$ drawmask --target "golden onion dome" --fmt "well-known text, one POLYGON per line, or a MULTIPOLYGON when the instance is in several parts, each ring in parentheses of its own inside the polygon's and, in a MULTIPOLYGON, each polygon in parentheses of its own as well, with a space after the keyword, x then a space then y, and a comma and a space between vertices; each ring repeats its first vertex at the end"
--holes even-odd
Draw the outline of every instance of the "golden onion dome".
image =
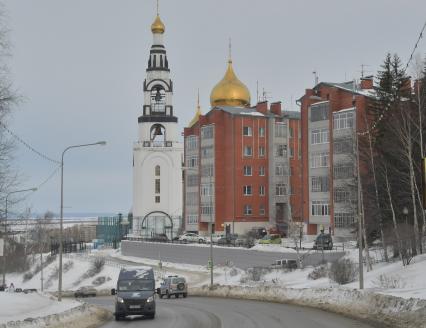
POLYGON ((230 59, 228 62, 228 67, 224 77, 212 90, 210 96, 210 102, 212 107, 217 106, 247 107, 250 106, 250 93, 248 89, 237 77, 234 72, 232 65, 232 61, 230 59))
POLYGON ((158 14, 157 14, 156 18, 152 25, 151 24, 151 29, 152 33, 158 33, 163 34, 165 31, 165 26, 161 20, 158 14))

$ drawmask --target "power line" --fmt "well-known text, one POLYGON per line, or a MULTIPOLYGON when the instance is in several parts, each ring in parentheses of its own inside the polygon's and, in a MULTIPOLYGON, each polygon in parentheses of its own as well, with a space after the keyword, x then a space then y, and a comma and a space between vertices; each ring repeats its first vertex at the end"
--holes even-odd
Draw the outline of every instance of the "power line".
POLYGON ((39 156, 44 159, 48 161, 52 162, 56 164, 62 164, 58 161, 53 159, 42 153, 38 151, 13 132, 4 124, 0 121, 0 125, 14 138, 22 144, 31 151, 39 156))
POLYGON ((42 187, 49 181, 54 177, 61 167, 61 165, 60 165, 56 167, 52 172, 43 182, 39 184, 37 188, 40 189, 42 187))

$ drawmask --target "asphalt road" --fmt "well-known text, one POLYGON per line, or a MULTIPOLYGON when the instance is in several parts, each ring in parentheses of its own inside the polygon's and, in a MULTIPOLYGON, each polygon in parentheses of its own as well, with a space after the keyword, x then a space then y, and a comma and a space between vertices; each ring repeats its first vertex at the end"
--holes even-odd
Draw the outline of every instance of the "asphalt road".
MULTIPOLYGON (((126 320, 117 322, 113 321, 109 322, 102 327, 106 328, 119 327, 175 328, 283 328, 372 328, 373 326, 337 315, 319 310, 282 304, 253 301, 212 298, 189 297, 185 299, 171 299, 161 300, 157 298, 157 310, 155 319, 146 319, 141 316, 128 317, 126 320)), ((95 304, 113 311, 113 296, 84 299, 89 303, 95 304)))
MULTIPOLYGON (((126 241, 122 241, 121 246, 122 255, 153 259, 160 259, 164 262, 182 263, 198 265, 206 265, 210 256, 210 248, 190 245, 144 242, 126 241)), ((214 264, 224 264, 229 260, 237 267, 243 269, 258 266, 267 266, 279 259, 297 259, 297 253, 266 252, 246 249, 227 247, 214 247, 213 252, 213 260, 214 264)), ((338 259, 344 255, 344 252, 328 251, 324 251, 324 255, 322 252, 312 252, 304 257, 304 265, 317 265, 324 259, 327 261, 333 261, 338 259)))

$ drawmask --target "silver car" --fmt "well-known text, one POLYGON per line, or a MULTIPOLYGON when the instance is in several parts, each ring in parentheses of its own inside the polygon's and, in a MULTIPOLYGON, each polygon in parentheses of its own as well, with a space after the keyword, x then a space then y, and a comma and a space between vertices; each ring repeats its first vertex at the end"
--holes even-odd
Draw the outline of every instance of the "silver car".
POLYGON ((160 298, 162 298, 165 296, 169 299, 173 294, 177 299, 180 295, 185 298, 187 297, 187 284, 185 278, 177 276, 169 276, 163 280, 160 286, 160 288, 158 288, 157 292, 160 298))
POLYGON ((74 294, 75 297, 94 297, 98 294, 97 293, 96 289, 92 286, 84 286, 77 289, 74 294))

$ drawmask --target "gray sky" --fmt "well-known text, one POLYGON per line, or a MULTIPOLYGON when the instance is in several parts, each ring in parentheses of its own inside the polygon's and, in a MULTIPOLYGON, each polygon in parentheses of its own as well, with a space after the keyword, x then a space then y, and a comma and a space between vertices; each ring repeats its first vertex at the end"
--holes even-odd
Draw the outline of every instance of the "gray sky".
MULTIPOLYGON (((71 150, 65 157, 65 212, 127 212, 132 206, 132 144, 137 138, 137 118, 141 113, 143 102, 142 88, 152 37, 150 26, 155 16, 155 0, 3 0, 7 10, 13 54, 10 61, 11 75, 16 87, 25 98, 15 111, 11 123, 12 130, 40 151, 59 159, 63 149, 69 145, 107 140, 108 146, 71 150)), ((396 52, 406 62, 426 18, 426 1, 422 0, 334 0, 312 1, 262 0, 160 0, 160 15, 166 26, 165 41, 174 87, 174 108, 182 128, 193 116, 196 104, 196 94, 199 87, 203 113, 208 110, 210 91, 225 73, 228 48, 228 38, 232 38, 234 67, 238 77, 250 88, 253 104, 256 97, 256 80, 261 91, 264 87, 272 101, 281 100, 286 109, 297 109, 294 100, 302 95, 305 89, 313 86, 312 70, 318 70, 320 81, 339 82, 359 77, 362 63, 372 73, 376 72, 387 52, 396 52)), ((16 164, 22 176, 22 187, 39 185, 56 167, 20 146, 16 154, 16 164)), ((60 178, 59 174, 26 200, 26 205, 38 213, 48 209, 59 213, 60 199, 60 178)), ((422 39, 419 49, 421 54, 426 54, 426 40, 422 39)))

